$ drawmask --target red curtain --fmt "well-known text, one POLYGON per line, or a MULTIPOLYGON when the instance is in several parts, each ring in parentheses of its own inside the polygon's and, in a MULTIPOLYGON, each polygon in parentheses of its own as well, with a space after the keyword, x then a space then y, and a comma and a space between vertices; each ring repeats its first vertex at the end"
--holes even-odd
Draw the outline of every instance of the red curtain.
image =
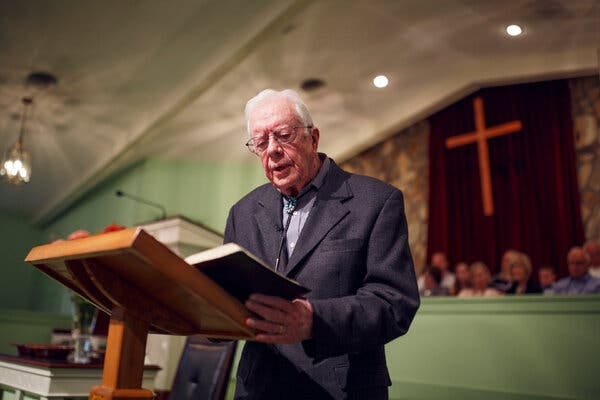
POLYGON ((568 81, 556 81, 483 89, 435 114, 429 118, 431 128, 429 154, 430 180, 428 237, 428 261, 432 252, 445 251, 452 262, 482 260, 494 271, 498 270, 502 253, 510 248, 522 251, 531 257, 535 269, 547 263, 559 269, 561 275, 566 275, 566 254, 571 246, 581 244, 584 239, 575 161, 574 141, 568 81), (519 119, 524 127, 521 131, 488 140, 495 214, 491 216, 483 216, 477 147, 475 143, 452 149, 445 149, 445 138, 475 130, 473 100, 477 95, 483 99, 487 128, 519 119))

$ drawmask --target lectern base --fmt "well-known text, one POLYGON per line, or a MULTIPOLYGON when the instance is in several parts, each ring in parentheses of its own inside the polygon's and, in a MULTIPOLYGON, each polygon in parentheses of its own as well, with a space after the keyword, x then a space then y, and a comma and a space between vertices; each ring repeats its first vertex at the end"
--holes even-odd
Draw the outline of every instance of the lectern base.
POLYGON ((109 388, 105 386, 100 385, 93 387, 90 393, 89 400, 151 400, 154 398, 154 394, 152 391, 145 389, 119 389, 109 388))

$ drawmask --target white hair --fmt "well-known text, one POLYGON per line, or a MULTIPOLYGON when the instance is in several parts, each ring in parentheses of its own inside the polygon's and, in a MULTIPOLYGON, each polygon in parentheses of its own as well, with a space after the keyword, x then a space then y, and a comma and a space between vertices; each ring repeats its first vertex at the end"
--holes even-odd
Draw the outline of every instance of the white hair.
POLYGON ((297 115, 303 125, 311 127, 313 126, 313 121, 307 106, 302 100, 296 91, 289 89, 278 91, 271 89, 265 89, 252 98, 246 103, 245 110, 245 114, 248 133, 250 136, 250 128, 249 124, 250 120, 250 116, 254 109, 261 103, 268 99, 277 98, 284 99, 292 102, 297 115))

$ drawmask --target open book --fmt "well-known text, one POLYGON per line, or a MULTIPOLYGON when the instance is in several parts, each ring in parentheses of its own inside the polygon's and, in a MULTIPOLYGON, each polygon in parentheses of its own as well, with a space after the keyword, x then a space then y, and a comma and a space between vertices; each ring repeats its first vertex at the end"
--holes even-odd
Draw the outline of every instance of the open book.
POLYGON ((270 268, 261 260, 242 247, 234 243, 230 243, 188 256, 185 261, 195 267, 222 287, 230 294, 244 304, 251 293, 258 293, 280 297, 290 300, 302 296, 311 290, 302 286, 297 282, 286 277, 270 268))

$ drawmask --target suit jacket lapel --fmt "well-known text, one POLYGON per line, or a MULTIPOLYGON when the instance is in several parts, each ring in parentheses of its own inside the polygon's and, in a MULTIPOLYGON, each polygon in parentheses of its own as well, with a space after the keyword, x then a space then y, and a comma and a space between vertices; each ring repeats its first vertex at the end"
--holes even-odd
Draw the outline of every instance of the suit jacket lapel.
POLYGON ((282 205, 280 193, 274 187, 268 187, 265 194, 258 202, 260 207, 258 212, 254 216, 256 223, 261 234, 262 243, 258 243, 264 250, 264 261, 272 268, 274 268, 279 244, 282 232, 281 221, 281 213, 282 205))
POLYGON ((324 238, 326 234, 346 216, 350 212, 347 206, 343 204, 346 200, 352 197, 352 193, 346 181, 348 174, 343 171, 332 162, 331 168, 323 186, 318 191, 316 200, 302 231, 297 246, 294 250, 285 268, 286 275, 290 275, 295 274, 299 264, 312 249, 324 238))

